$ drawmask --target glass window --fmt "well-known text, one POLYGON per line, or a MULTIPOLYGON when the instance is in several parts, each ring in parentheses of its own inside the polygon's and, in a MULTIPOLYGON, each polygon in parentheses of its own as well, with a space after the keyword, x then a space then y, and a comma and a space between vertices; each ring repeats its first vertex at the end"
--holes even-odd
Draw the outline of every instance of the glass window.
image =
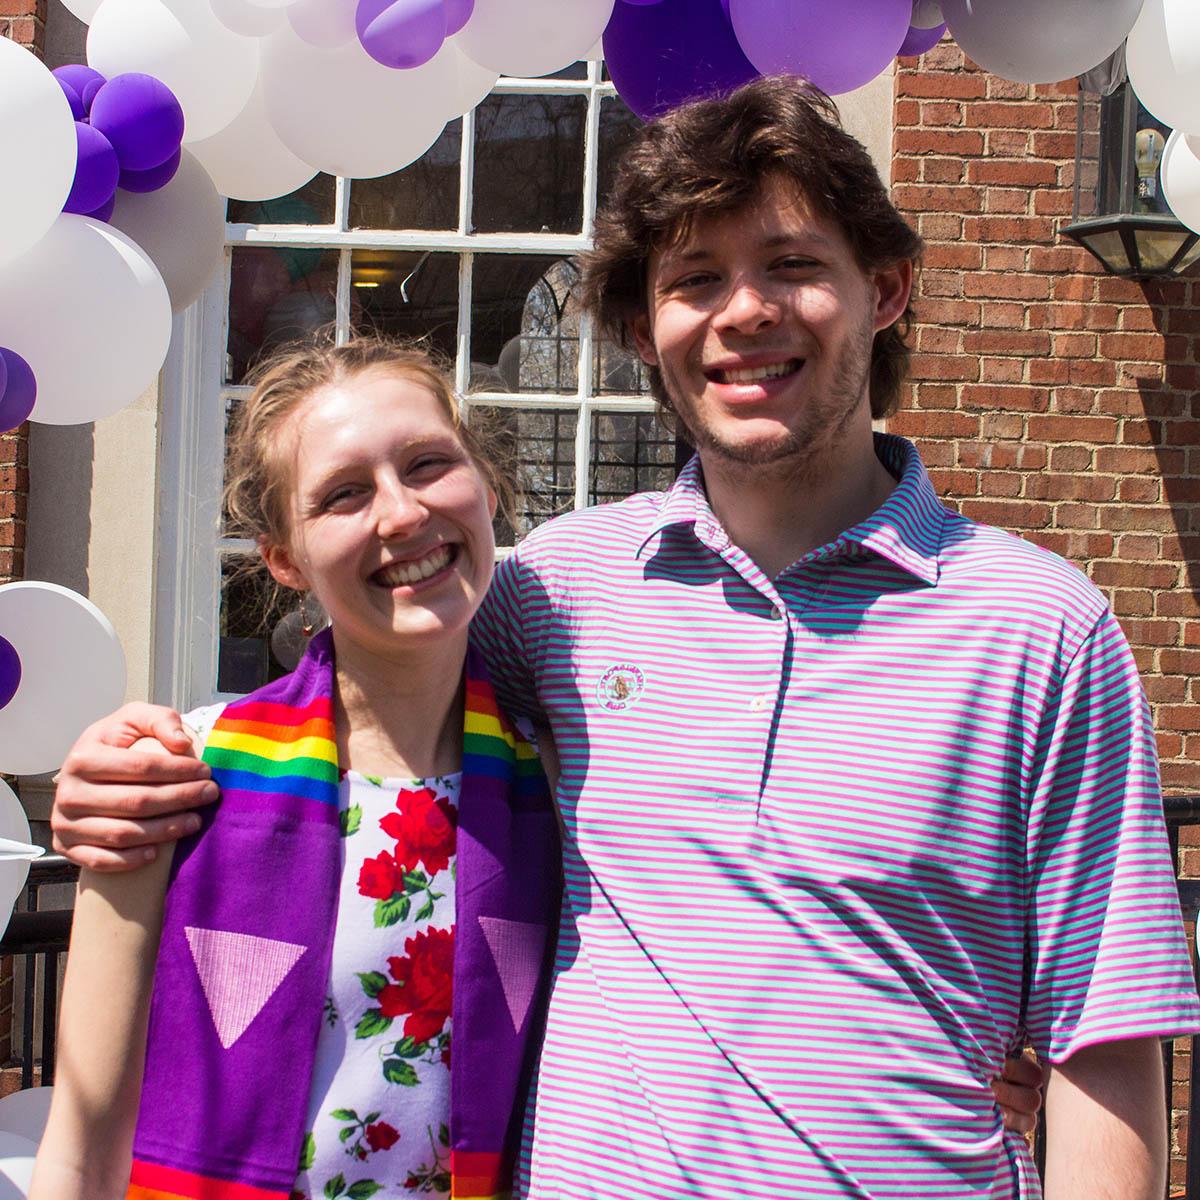
MULTIPOLYGON (((538 523, 574 507, 668 486, 674 474, 675 444, 670 429, 656 416, 644 368, 635 353, 602 339, 582 316, 575 301, 577 255, 588 248, 597 199, 610 184, 616 160, 638 124, 596 63, 579 63, 543 81, 503 80, 474 111, 453 122, 421 160, 391 175, 370 181, 318 177, 290 196, 261 204, 231 202, 229 209, 229 295, 222 378, 211 383, 229 412, 247 395, 246 373, 265 353, 325 326, 342 339, 358 329, 426 340, 449 363, 467 420, 478 425, 511 458, 521 497, 513 520, 497 518, 498 543, 509 547, 538 523)), ((268 587, 263 573, 244 570, 248 545, 220 536, 206 550, 220 591, 208 693, 242 693, 288 669, 298 619, 295 599, 268 587)), ((195 538, 213 538, 197 527, 195 538)))

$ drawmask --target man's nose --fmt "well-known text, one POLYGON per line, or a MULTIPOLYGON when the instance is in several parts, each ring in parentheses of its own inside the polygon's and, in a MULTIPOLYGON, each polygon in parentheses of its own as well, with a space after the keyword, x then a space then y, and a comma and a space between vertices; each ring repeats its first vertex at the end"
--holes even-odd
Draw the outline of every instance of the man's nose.
POLYGON ((776 299, 760 284, 747 280, 739 280, 733 284, 716 319, 717 325, 744 333, 754 333, 777 324, 780 318, 781 309, 776 299))

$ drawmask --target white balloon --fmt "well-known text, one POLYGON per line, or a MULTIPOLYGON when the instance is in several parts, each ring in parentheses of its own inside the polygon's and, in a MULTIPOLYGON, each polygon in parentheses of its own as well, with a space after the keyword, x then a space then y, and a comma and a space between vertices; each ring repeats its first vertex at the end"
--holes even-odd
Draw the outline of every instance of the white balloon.
POLYGON ((60 85, 43 63, 30 51, 6 38, 0 36, 0 155, 4 182, 0 189, 0 265, 28 251, 51 227, 65 203, 74 179, 77 151, 74 119, 60 85))
POLYGON ((1006 79, 1031 83, 1057 82, 1082 74, 1107 58, 1123 41, 1137 19, 1144 0, 1006 0, 941 0, 944 18, 963 51, 979 66, 1006 79))
POLYGON ((1146 0, 1143 9, 1128 38, 1126 60, 1130 83, 1143 106, 1164 123, 1193 134, 1200 134, 1200 6, 1193 0, 1146 0))
POLYGON ((36 1143, 40 1142, 46 1126, 53 1090, 49 1085, 16 1091, 0 1099, 0 1131, 26 1138, 36 1143))
POLYGON ((511 0, 475 0, 474 10, 463 30, 455 36, 459 46, 475 62, 506 75, 524 77, 537 77, 555 72, 586 56, 602 35, 613 12, 614 0, 521 0, 518 5, 511 0))
POLYGON ((171 310, 167 290, 158 271, 146 253, 121 232, 90 218, 63 213, 43 239, 30 251, 0 270, 0 323, 5 345, 24 357, 34 372, 38 390, 32 420, 61 426, 92 421, 114 413, 137 398, 155 380, 165 358, 171 335, 171 310))
POLYGON ((63 4, 73 15, 86 24, 90 23, 99 7, 102 0, 60 0, 63 4))
POLYGON ((489 68, 481 66, 472 60, 454 43, 454 39, 449 39, 433 62, 437 63, 439 58, 452 58, 457 76, 451 112, 452 117, 463 115, 478 105, 492 90, 499 78, 499 73, 489 68))
POLYGON ((912 17, 910 23, 910 28, 923 29, 933 29, 944 23, 944 17, 939 0, 914 0, 912 17))
POLYGON ((295 33, 303 40, 315 46, 330 49, 345 45, 356 36, 355 19, 357 0, 297 0, 286 11, 288 19, 295 33))
POLYGON ((208 173, 220 194, 234 199, 251 201, 272 199, 294 191, 316 175, 316 170, 292 153, 281 141, 267 117, 261 81, 258 81, 247 105, 232 123, 211 138, 189 144, 188 149, 208 173))
POLYGON ((428 64, 409 70, 392 70, 373 61, 356 41, 336 49, 319 49, 302 40, 288 27, 263 42, 262 83, 267 116, 282 142, 298 157, 320 171, 357 178, 368 178, 393 173, 417 159, 436 141, 456 104, 459 78, 454 57, 439 52, 428 64))
POLYGON ((137 194, 118 189, 116 203, 109 224, 125 233, 147 253, 162 275, 174 312, 182 311, 199 297, 224 258, 225 205, 205 168, 185 149, 177 173, 167 185, 151 193, 137 194))
MULTIPOLYGON (((31 835, 27 817, 19 799, 9 786, 0 779, 0 935, 7 926, 11 912, 27 881, 30 860, 42 856, 43 850, 30 844, 31 835)), ((8 1125, 0 1116, 0 1129, 40 1139, 40 1131, 35 1135, 14 1124, 8 1125)), ((0 1100, 0 1113, 3 1109, 6 1100, 0 1100)))
POLYGON ((25 1200, 30 1189, 37 1146, 32 1140, 15 1134, 0 1132, 0 1200, 25 1200))
POLYGON ((1177 129, 1168 138, 1160 168, 1164 197, 1171 210, 1180 221, 1200 234, 1200 137, 1189 137, 1177 129))
POLYGON ((217 20, 234 32, 243 36, 257 38, 269 35, 279 29, 287 17, 282 9, 261 7, 246 0, 209 0, 217 20))
POLYGON ((110 622, 94 604, 71 590, 52 583, 24 581, 0 586, 0 631, 18 652, 22 669, 20 685, 9 704, 0 710, 0 771, 20 775, 51 771, 60 767, 74 741, 86 727, 121 704, 126 684, 126 665, 121 645, 110 622))
POLYGON ((210 6, 200 0, 104 0, 87 34, 87 63, 108 76, 129 72, 145 72, 161 80, 175 93, 185 113, 185 143, 209 137, 231 122, 245 105, 254 86, 258 65, 257 40, 240 36, 218 21, 210 6))

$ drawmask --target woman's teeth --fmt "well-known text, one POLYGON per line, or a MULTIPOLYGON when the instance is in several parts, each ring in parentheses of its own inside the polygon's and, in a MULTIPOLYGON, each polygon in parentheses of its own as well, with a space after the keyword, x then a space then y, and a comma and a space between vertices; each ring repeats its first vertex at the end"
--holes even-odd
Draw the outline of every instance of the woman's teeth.
POLYGON ((786 362, 755 368, 718 371, 714 373, 718 382, 729 384, 748 384, 767 379, 781 378, 797 371, 803 364, 802 360, 793 359, 786 362))
POLYGON ((452 551, 450 546, 440 546, 423 558, 412 562, 395 564, 376 572, 375 578, 384 585, 390 587, 416 583, 431 577, 446 567, 451 559, 452 551))

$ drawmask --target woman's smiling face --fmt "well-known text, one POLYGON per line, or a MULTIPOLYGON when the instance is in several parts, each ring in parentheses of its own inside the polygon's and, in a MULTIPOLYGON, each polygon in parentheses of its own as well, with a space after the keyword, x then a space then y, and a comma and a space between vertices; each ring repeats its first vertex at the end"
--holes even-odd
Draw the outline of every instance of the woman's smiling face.
POLYGON ((419 639, 464 634, 491 580, 494 562, 492 520, 497 500, 461 441, 439 398, 425 385, 405 375, 380 369, 368 371, 315 392, 296 412, 282 433, 292 445, 279 447, 290 465, 287 545, 262 547, 270 572, 285 586, 311 591, 332 619, 338 638, 385 657, 403 656, 419 639))

